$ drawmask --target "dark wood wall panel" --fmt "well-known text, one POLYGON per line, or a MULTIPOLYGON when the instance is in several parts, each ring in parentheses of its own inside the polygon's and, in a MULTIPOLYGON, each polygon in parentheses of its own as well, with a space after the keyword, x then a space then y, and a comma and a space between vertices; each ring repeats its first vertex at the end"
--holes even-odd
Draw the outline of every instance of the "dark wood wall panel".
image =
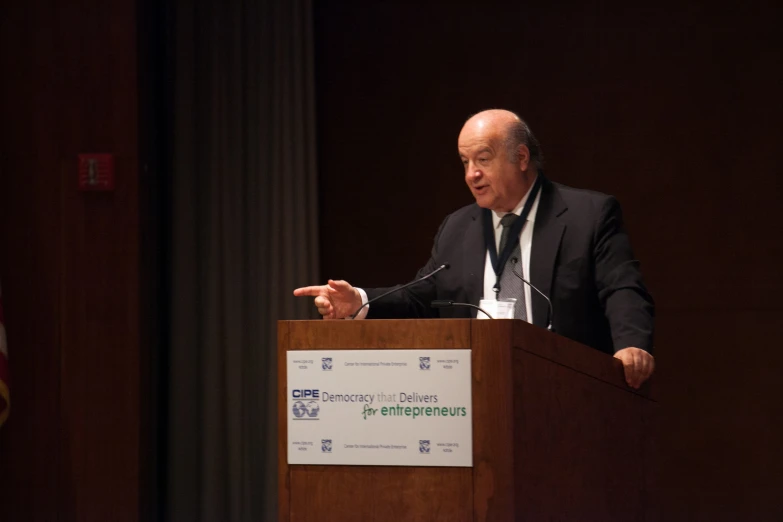
POLYGON ((665 434, 660 440, 661 469, 665 472, 661 484, 661 495, 669 506, 682 507, 682 520, 780 520, 783 516, 783 506, 773 500, 780 490, 783 465, 783 453, 777 448, 783 432, 783 407, 777 399, 783 395, 783 383, 779 377, 783 362, 783 353, 778 348, 781 323, 780 311, 751 310, 667 310, 660 314, 659 345, 677 347, 679 353, 661 365, 661 398, 666 414, 665 434))
POLYGON ((59 2, 35 1, 4 6, 0 35, 0 66, 4 72, 0 96, 0 274, 3 282, 12 376, 12 415, 0 433, 0 509, 3 521, 138 521, 139 481, 139 289, 138 102, 135 0, 59 2), (117 188, 111 193, 80 193, 77 184, 77 154, 95 152, 115 154, 117 188))
POLYGON ((479 110, 498 106, 519 111, 535 129, 547 158, 547 173, 555 181, 614 194, 622 203, 635 252, 658 305, 657 354, 661 423, 657 458, 659 512, 663 520, 780 520, 783 514, 772 492, 780 489, 783 472, 781 411, 780 348, 783 224, 778 207, 783 195, 779 150, 782 142, 783 42, 779 35, 783 11, 771 2, 750 2, 726 11, 706 2, 666 2, 642 7, 611 0, 569 6, 503 2, 398 4, 394 3, 316 3, 316 32, 322 275, 372 287, 409 280, 426 260, 438 225, 446 214, 471 201, 456 154, 456 138, 466 117, 479 110))
POLYGON ((0 473, 3 477, 0 498, 3 514, 10 521, 57 520, 57 501, 61 488, 59 473, 60 414, 59 395, 60 373, 59 326, 60 304, 59 300, 61 244, 58 239, 59 227, 59 186, 41 175, 52 162, 47 158, 10 156, 4 155, 0 159, 0 269, 11 370, 11 414, 5 426, 0 429, 0 473))

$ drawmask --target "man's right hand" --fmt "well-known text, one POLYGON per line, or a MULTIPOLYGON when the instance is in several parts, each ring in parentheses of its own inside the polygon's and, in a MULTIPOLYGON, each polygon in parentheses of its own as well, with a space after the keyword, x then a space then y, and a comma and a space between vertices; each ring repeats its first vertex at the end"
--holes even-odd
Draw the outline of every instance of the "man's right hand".
POLYGON ((329 280, 327 285, 319 286, 313 286, 298 288, 294 290, 294 296, 308 296, 315 297, 314 303, 318 310, 324 319, 341 319, 349 316, 362 306, 362 298, 358 291, 347 282, 341 280, 339 281, 329 280))

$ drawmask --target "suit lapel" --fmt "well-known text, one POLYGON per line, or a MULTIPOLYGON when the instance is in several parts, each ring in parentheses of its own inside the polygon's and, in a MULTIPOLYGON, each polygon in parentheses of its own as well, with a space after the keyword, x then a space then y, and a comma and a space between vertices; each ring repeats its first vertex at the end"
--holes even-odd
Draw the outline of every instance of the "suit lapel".
MULTIPOLYGON (((463 280, 465 283, 466 302, 478 305, 483 293, 484 262, 486 255, 486 250, 484 246, 482 223, 480 209, 478 206, 474 206, 474 211, 471 216, 471 220, 468 225, 464 238, 463 259, 463 280)), ((475 318, 476 314, 475 310, 470 314, 475 318)))
MULTIPOLYGON (((551 293, 554 271, 562 237, 566 227, 558 218, 567 208, 558 191, 557 187, 545 177, 536 215, 531 248, 530 265, 530 273, 531 283, 551 299, 551 293)), ((546 300, 533 290, 531 294, 534 324, 545 328, 549 318, 549 309, 546 300)))

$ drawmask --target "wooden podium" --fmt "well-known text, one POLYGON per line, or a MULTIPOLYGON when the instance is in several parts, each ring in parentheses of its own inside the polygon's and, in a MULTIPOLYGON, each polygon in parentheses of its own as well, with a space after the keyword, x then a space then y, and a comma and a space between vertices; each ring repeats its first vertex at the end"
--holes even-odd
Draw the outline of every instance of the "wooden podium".
POLYGON ((520 320, 426 320, 282 321, 278 323, 278 387, 279 521, 362 522, 569 520, 651 521, 652 460, 656 406, 648 388, 636 391, 625 385, 621 363, 614 358, 520 320), (287 428, 286 351, 329 349, 472 349, 473 468, 287 465, 287 428))

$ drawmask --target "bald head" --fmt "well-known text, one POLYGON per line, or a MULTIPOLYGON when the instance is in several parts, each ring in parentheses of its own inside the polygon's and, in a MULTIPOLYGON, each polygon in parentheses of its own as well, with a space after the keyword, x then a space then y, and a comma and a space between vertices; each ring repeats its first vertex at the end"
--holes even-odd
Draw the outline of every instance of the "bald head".
POLYGON ((543 168, 543 157, 539 143, 526 123, 516 114, 510 111, 501 109, 488 109, 480 112, 472 116, 466 121, 460 134, 460 140, 464 136, 480 134, 488 137, 491 136, 504 146, 507 158, 510 162, 518 163, 520 158, 520 145, 525 145, 531 163, 538 172, 543 168))
POLYGON ((464 126, 465 128, 473 126, 480 128, 489 127, 502 128, 514 122, 521 121, 521 119, 515 114, 513 112, 501 109, 488 109, 475 114, 468 119, 464 126))

